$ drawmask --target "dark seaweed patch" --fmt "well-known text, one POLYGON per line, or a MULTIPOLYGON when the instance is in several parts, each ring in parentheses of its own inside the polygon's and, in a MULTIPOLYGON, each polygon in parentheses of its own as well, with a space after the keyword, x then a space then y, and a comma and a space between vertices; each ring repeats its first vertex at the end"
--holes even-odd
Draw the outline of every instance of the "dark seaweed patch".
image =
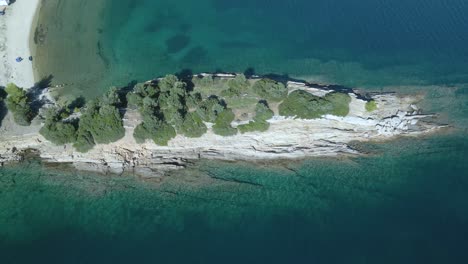
POLYGON ((166 44, 168 53, 176 53, 187 47, 190 42, 190 37, 182 34, 178 34, 166 40, 166 44))
POLYGON ((201 46, 196 46, 188 51, 186 55, 182 58, 182 62, 194 65, 192 64, 201 64, 201 63, 206 61, 208 57, 208 54, 206 49, 201 46))

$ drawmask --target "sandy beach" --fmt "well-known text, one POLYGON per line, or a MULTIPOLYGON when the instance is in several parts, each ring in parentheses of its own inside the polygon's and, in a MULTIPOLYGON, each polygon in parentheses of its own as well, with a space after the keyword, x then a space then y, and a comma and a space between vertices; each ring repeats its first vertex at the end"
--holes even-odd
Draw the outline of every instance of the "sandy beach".
POLYGON ((33 66, 32 62, 28 60, 28 56, 33 56, 31 48, 31 34, 33 33, 36 15, 41 0, 17 0, 6 8, 6 14, 0 17, 0 86, 4 86, 8 83, 12 82, 21 87, 29 88, 35 84, 33 66), (22 57, 24 61, 16 62, 16 57, 22 57))

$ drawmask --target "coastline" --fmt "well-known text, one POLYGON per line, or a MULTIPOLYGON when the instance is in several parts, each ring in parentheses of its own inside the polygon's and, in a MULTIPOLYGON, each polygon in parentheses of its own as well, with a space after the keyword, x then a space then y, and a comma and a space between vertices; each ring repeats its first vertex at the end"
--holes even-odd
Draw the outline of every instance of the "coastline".
MULTIPOLYGON (((171 171, 185 168, 199 160, 254 161, 295 160, 309 157, 352 156, 365 154, 351 147, 353 142, 380 142, 390 140, 400 136, 418 136, 432 133, 446 126, 438 124, 436 115, 423 113, 416 104, 424 99, 422 95, 400 95, 393 93, 372 93, 372 99, 378 104, 378 109, 370 112, 365 109, 366 99, 357 91, 350 89, 346 91, 351 98, 348 115, 342 117, 328 114, 316 119, 298 119, 281 116, 277 113, 269 120, 270 128, 264 132, 251 132, 225 137, 213 134, 212 123, 206 123, 208 132, 199 138, 189 138, 179 135, 169 141, 168 146, 161 146, 149 141, 138 145, 133 136, 134 130, 142 119, 137 110, 126 109, 123 121, 125 136, 118 141, 108 144, 99 144, 86 153, 77 152, 71 144, 55 145, 39 134, 40 121, 29 127, 29 131, 18 129, 17 125, 8 122, 10 126, 3 126, 0 138, 0 165, 26 160, 30 157, 37 157, 47 164, 69 164, 81 171, 91 171, 106 174, 119 174, 128 173, 147 178, 160 177, 171 171)), ((290 80, 287 84, 289 92, 302 89, 318 97, 344 87, 338 86, 331 86, 316 85, 290 80)), ((243 122, 234 120, 231 124, 235 128, 243 122)), ((233 78, 230 74, 221 78, 233 78)))
POLYGON ((9 83, 12 82, 21 87, 28 89, 34 86, 35 82, 35 77, 32 63, 28 59, 29 56, 34 56, 35 49, 32 41, 32 37, 36 23, 41 0, 19 0, 7 7, 5 15, 0 19, 0 57, 1 61, 0 66, 0 86, 4 86, 9 83), (18 57, 22 57, 24 61, 18 62, 14 61, 18 57))

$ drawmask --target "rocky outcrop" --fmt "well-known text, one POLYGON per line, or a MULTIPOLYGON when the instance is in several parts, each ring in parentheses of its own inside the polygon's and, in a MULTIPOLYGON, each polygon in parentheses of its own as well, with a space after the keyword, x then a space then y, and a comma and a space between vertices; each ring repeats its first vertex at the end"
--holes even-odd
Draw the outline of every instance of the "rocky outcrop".
MULTIPOLYGON (((147 177, 158 177, 170 171, 184 168, 199 159, 238 160, 252 161, 257 160, 290 159, 318 156, 359 155, 358 151, 349 146, 350 141, 375 141, 386 140, 402 135, 413 136, 431 132, 441 127, 433 123, 434 115, 423 115, 414 103, 422 99, 417 96, 400 96, 390 93, 372 95, 378 107, 374 112, 365 111, 366 100, 356 92, 348 91, 351 97, 350 112, 346 117, 327 115, 319 119, 305 120, 275 116, 269 120, 270 128, 265 132, 246 133, 228 137, 217 136, 210 130, 200 138, 187 138, 179 135, 170 141, 168 146, 158 146, 151 142, 137 144, 132 137, 133 130, 138 123, 138 114, 131 110, 126 111, 124 122, 126 136, 117 142, 106 145, 98 145, 87 153, 78 153, 70 146, 55 146, 37 133, 39 128, 26 134, 13 134, 8 130, 0 135, 0 164, 24 159, 24 151, 34 149, 45 163, 68 163, 80 170, 89 170, 104 173, 132 173, 147 177)), ((330 87, 318 86, 314 87, 303 83, 291 82, 287 84, 290 90, 302 89, 321 96, 330 91, 330 87)), ((234 121, 233 126, 239 125, 234 121)))

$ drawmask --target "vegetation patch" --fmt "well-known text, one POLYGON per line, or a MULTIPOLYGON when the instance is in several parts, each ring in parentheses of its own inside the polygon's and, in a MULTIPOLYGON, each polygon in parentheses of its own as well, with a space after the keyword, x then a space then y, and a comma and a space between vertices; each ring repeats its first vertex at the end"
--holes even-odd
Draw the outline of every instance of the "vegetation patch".
POLYGON ((117 89, 112 89, 101 98, 91 101, 87 103, 78 123, 77 138, 74 147, 81 152, 85 152, 91 149, 96 143, 101 144, 107 144, 121 139, 125 134, 125 130, 123 127, 123 123, 121 115, 117 107, 121 104, 117 89))
POLYGON ((40 129, 39 133, 46 139, 57 145, 63 145, 69 143, 74 143, 76 140, 76 135, 77 131, 76 124, 69 122, 63 122, 61 117, 63 111, 59 110, 56 108, 50 108, 46 110, 45 118, 45 122, 44 126, 40 129))
POLYGON ((376 110, 377 109, 377 105, 375 101, 373 100, 367 102, 366 103, 365 107, 366 111, 371 112, 376 110))
POLYGON ((279 112, 281 116, 295 117, 305 119, 315 119, 327 114, 331 114, 339 116, 346 116, 349 112, 349 104, 351 100, 350 96, 348 94, 340 93, 330 93, 323 97, 319 97, 303 90, 297 90, 290 93, 288 97, 279 105, 279 112))
POLYGON ((184 136, 192 138, 196 138, 200 137, 207 132, 207 128, 200 116, 195 112, 191 112, 193 113, 188 113, 185 117, 180 131, 184 136))
MULTIPOLYGON (((211 76, 193 77, 190 82, 179 80, 175 75, 169 75, 156 81, 136 84, 130 92, 112 88, 100 98, 85 103, 83 99, 72 102, 66 101, 56 108, 47 109, 44 125, 39 132, 47 139, 57 145, 72 143, 78 151, 85 152, 93 148, 94 144, 107 144, 121 139, 125 133, 122 117, 122 112, 129 109, 138 110, 141 116, 141 122, 134 128, 133 135, 138 144, 150 140, 159 145, 168 145, 169 141, 178 134, 193 138, 202 137, 208 129, 205 123, 214 123, 212 129, 215 134, 223 136, 231 136, 239 133, 268 131, 270 125, 269 121, 274 115, 266 100, 279 102, 279 115, 308 119, 318 118, 325 114, 347 116, 351 99, 348 94, 332 92, 323 97, 315 96, 305 91, 298 90, 288 94, 288 89, 284 84, 270 79, 249 80, 242 73, 233 78, 215 78, 211 76), (235 114, 251 116, 253 111, 255 114, 252 120, 235 128, 231 124, 235 118, 235 114)), ((9 85, 6 90, 8 108, 14 112, 19 122, 25 124, 32 118, 32 112, 29 107, 30 103, 25 91, 13 85, 9 85)))
POLYGON ((239 96, 243 93, 245 93, 250 86, 250 82, 247 79, 244 74, 240 74, 235 77, 236 78, 230 79, 227 83, 228 87, 227 89, 222 91, 221 94, 222 96, 227 97, 239 96))
POLYGON ((265 79, 265 78, 256 82, 253 86, 253 91, 261 97, 261 98, 277 102, 283 100, 287 95, 288 91, 287 87, 283 84, 270 79, 265 79))
POLYGON ((218 115, 213 126, 213 132, 218 135, 225 136, 232 136, 236 134, 237 134, 237 129, 231 126, 231 122, 234 120, 235 116, 232 110, 232 109, 227 108, 220 113, 218 115))
POLYGON ((6 86, 5 91, 7 93, 7 97, 5 101, 7 109, 12 112, 14 120, 18 125, 23 126, 29 126, 34 116, 33 112, 31 108, 31 101, 27 95, 26 91, 19 87, 11 83, 6 86))
POLYGON ((274 114, 272 110, 271 111, 266 103, 267 102, 259 102, 256 106, 255 115, 254 119, 247 124, 239 125, 238 128, 241 133, 254 132, 256 131, 261 132, 267 131, 270 125, 267 121, 267 120, 272 118, 274 114))

